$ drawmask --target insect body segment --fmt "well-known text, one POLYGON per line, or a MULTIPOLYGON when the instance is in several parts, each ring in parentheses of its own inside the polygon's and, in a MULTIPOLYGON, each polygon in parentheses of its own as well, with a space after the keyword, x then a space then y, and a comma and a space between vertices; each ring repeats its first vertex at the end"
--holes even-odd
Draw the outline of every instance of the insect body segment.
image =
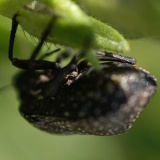
POLYGON ((87 68, 82 74, 78 72, 77 78, 69 84, 67 83, 69 79, 66 79, 61 83, 59 88, 56 92, 56 94, 45 97, 43 91, 50 81, 54 79, 54 74, 49 75, 47 72, 30 74, 29 72, 24 72, 19 75, 16 80, 16 86, 19 92, 21 99, 20 111, 24 118, 30 123, 40 129, 50 133, 65 134, 83 134, 106 135, 114 135, 123 133, 130 128, 139 115, 143 110, 148 102, 155 92, 157 87, 154 77, 147 72, 141 69, 125 63, 109 62, 103 65, 102 72, 99 72, 93 68, 87 68), (41 80, 42 76, 46 77, 47 81, 41 80), (19 81, 23 81, 23 84, 20 84, 19 81))

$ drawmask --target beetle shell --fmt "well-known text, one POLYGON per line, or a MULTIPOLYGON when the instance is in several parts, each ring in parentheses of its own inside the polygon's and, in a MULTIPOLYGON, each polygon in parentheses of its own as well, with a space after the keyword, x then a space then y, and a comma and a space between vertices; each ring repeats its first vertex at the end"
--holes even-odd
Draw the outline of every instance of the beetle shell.
POLYGON ((20 111, 23 117, 30 123, 36 127, 49 133, 62 134, 79 134, 102 135, 116 135, 124 132, 131 128, 133 124, 145 107, 150 99, 154 94, 157 88, 156 80, 151 74, 143 69, 126 63, 108 62, 103 65, 101 72, 98 71, 93 68, 89 68, 79 74, 72 82, 68 84, 67 81, 61 83, 59 88, 55 95, 51 95, 46 97, 43 91, 52 78, 54 80, 54 74, 36 72, 30 73, 27 71, 19 74, 15 82, 21 99, 20 111))

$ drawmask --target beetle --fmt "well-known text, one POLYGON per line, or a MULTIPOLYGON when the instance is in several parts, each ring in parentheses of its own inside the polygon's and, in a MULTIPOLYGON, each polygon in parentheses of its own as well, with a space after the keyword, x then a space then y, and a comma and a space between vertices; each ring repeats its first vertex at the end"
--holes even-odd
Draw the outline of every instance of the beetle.
POLYGON ((55 75, 52 71, 34 72, 24 71, 18 75, 15 81, 15 86, 18 91, 21 102, 20 108, 20 112, 25 119, 34 126, 46 132, 58 134, 79 134, 102 135, 115 135, 120 134, 128 130, 143 110, 152 96, 154 95, 157 87, 155 78, 146 71, 142 69, 126 63, 112 62, 107 62, 101 66, 103 66, 101 72, 92 67, 87 68, 82 71, 73 70, 64 76, 64 81, 59 82, 57 81, 62 75, 59 74, 55 75))
POLYGON ((36 58, 41 48, 49 33, 49 29, 53 22, 50 22, 45 30, 39 43, 33 53, 30 59, 26 60, 23 60, 13 57, 14 41, 18 23, 13 19, 12 28, 10 37, 9 54, 9 58, 13 65, 17 67, 26 70, 17 75, 14 82, 20 98, 21 102, 19 110, 23 117, 30 123, 36 127, 49 133, 66 134, 79 134, 102 135, 115 135, 120 134, 128 130, 147 104, 150 99, 155 93, 157 86, 155 78, 148 72, 141 68, 134 66, 135 62, 135 58, 128 57, 97 51, 96 54, 101 63, 101 68, 99 71, 84 60, 80 61, 80 57, 85 53, 82 53, 73 57, 69 64, 61 68, 60 63, 47 61, 43 59, 36 60, 36 58))

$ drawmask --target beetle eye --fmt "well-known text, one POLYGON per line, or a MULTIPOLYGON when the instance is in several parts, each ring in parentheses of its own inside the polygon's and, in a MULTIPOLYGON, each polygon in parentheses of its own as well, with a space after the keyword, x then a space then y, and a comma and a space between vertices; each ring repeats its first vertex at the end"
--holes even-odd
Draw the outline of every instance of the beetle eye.
POLYGON ((67 81, 63 81, 55 95, 45 97, 43 90, 47 86, 48 86, 51 80, 44 82, 40 81, 40 76, 45 73, 36 72, 32 75, 27 76, 28 72, 20 73, 15 82, 17 83, 20 79, 24 82, 20 86, 16 85, 21 99, 20 112, 27 121, 36 127, 49 133, 66 134, 80 134, 103 135, 115 135, 120 134, 126 131, 132 126, 134 122, 145 107, 150 99, 154 94, 157 88, 156 79, 146 71, 142 69, 126 63, 108 62, 103 65, 101 72, 98 71, 91 67, 83 71, 76 79, 72 80, 72 83, 68 85, 67 81), (40 90, 37 94, 33 94, 32 90, 36 89, 34 91, 40 90), (26 81, 28 88, 24 88, 26 81))

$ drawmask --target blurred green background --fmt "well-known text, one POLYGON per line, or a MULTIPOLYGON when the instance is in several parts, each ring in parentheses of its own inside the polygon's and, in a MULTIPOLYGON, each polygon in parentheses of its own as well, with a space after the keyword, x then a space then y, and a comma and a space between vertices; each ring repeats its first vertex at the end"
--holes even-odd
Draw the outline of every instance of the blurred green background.
MULTIPOLYGON (((13 67, 10 63, 7 57, 8 44, 11 24, 11 20, 0 16, 0 89, 2 86, 11 85, 0 91, 0 160, 45 160, 99 160, 160 160, 160 110, 160 92, 159 88, 155 95, 151 100, 144 111, 129 131, 124 134, 117 136, 104 137, 96 136, 80 136, 76 135, 70 136, 63 136, 51 135, 36 129, 26 122, 20 115, 18 111, 19 101, 16 94, 16 90, 13 88, 12 81, 15 75, 19 70, 13 67)), ((137 65, 147 70, 157 78, 157 82, 159 86, 160 72, 160 41, 151 39, 140 39, 136 40, 130 40, 131 52, 126 55, 137 58, 137 65)), ((21 30, 20 30, 16 40, 15 52, 22 53, 17 55, 20 56, 27 57, 27 53, 30 53, 35 44, 35 43, 30 37, 26 38, 21 30)), ((105 16, 104 5, 93 7, 92 5, 88 6, 91 3, 87 0, 85 5, 81 5, 82 7, 87 8, 90 14, 94 12, 94 16, 100 17, 107 22, 107 18, 105 16), (93 9, 95 10, 89 10, 88 8, 93 9)), ((103 4, 105 0, 99 0, 99 2, 103 1, 103 4)), ((126 35, 129 32, 125 31, 126 35)), ((116 0, 112 1, 116 3, 116 0)), ((117 24, 117 28, 120 28, 117 24)))

